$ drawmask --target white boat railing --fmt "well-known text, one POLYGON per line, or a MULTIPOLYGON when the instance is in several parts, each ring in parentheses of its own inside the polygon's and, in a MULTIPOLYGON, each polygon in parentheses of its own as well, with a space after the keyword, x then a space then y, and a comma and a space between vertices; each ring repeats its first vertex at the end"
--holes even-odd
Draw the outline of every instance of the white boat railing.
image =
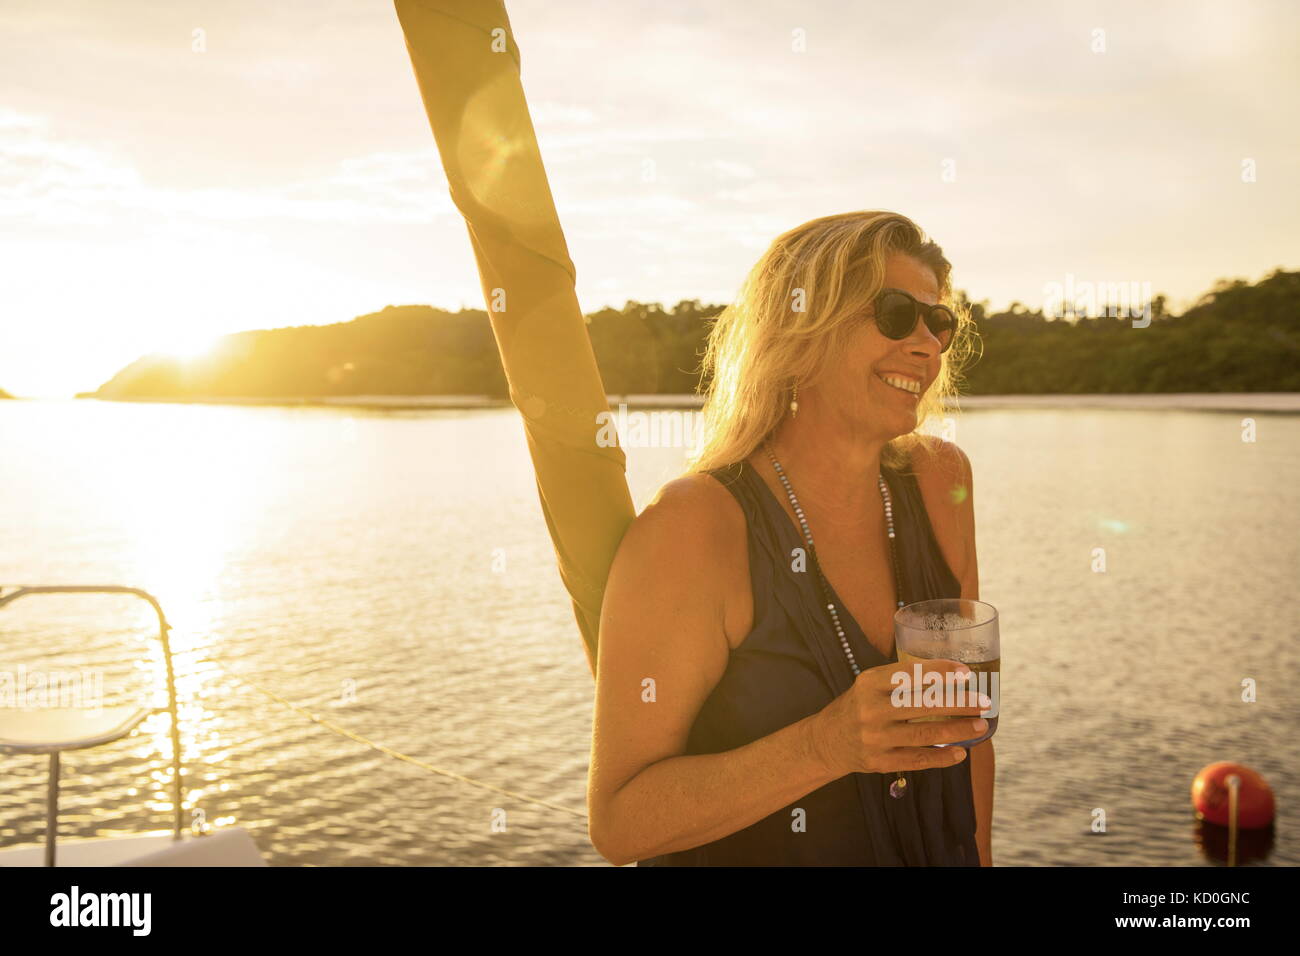
MULTIPOLYGON (((0 707, 0 753, 50 754, 50 776, 47 814, 46 867, 55 865, 59 784, 59 753, 111 743, 131 733, 145 717, 165 711, 170 715, 172 752, 174 820, 171 845, 178 848, 183 838, 183 792, 176 684, 168 631, 172 630, 157 599, 143 589, 121 586, 37 586, 9 589, 0 584, 0 610, 16 599, 32 594, 71 593, 132 594, 148 602, 156 611, 166 670, 167 708, 100 708, 94 717, 65 709, 51 709, 46 716, 32 717, 29 712, 9 721, 0 707)), ((587 812, 499 786, 424 761, 358 733, 287 698, 247 676, 237 676, 228 661, 206 654, 201 661, 221 666, 231 680, 274 701, 338 735, 394 759, 417 767, 425 772, 583 820, 587 812)), ((231 843, 224 855, 240 861, 229 865, 262 865, 250 837, 240 829, 241 836, 229 836, 231 842, 242 838, 248 846, 231 843)), ((93 841, 80 841, 78 854, 88 849, 102 858, 139 855, 140 849, 89 846, 93 841)), ((32 855, 28 848, 2 851, 26 860, 32 855)), ((157 836, 133 838, 143 849, 148 841, 157 841, 157 836)))
POLYGON ((157 599, 142 589, 112 585, 21 586, 7 593, 0 587, 0 610, 22 597, 38 594, 130 594, 148 602, 157 613, 166 674, 167 708, 104 708, 93 715, 74 709, 52 709, 36 717, 25 713, 10 721, 0 719, 0 753, 49 754, 49 779, 47 796, 45 866, 55 866, 58 820, 60 753, 67 751, 92 748, 115 741, 129 734, 148 716, 166 711, 170 717, 172 753, 172 785, 174 810, 173 841, 181 841, 183 827, 181 753, 175 678, 168 632, 171 628, 157 599))

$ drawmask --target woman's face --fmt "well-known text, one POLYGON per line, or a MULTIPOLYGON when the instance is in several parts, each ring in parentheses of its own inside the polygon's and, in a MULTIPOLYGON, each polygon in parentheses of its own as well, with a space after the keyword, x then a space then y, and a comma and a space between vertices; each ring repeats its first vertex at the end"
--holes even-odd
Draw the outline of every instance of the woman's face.
MULTIPOLYGON (((933 383, 940 371, 940 343, 922 320, 917 322, 910 335, 899 341, 884 336, 870 319, 874 311, 870 303, 863 303, 864 320, 853 330, 843 353, 828 370, 825 378, 817 384, 818 400, 848 420, 844 424, 858 437, 891 439, 915 430, 920 398, 933 383), (919 384, 919 392, 913 393, 888 384, 881 376, 906 379, 919 384)), ((934 304, 939 300, 938 280, 931 269, 912 257, 896 254, 887 259, 883 286, 907 291, 921 303, 934 304)))

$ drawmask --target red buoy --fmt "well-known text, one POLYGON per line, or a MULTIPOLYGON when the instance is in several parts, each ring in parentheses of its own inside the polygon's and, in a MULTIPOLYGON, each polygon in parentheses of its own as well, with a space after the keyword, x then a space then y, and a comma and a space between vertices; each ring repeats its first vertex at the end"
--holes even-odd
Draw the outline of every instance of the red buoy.
POLYGON ((1230 826, 1230 792, 1228 778, 1235 775, 1239 779, 1237 799, 1237 826, 1244 829, 1265 828, 1273 822, 1275 810, 1274 797, 1268 784, 1260 774, 1246 766, 1233 762, 1221 761, 1206 766, 1196 775, 1191 788, 1192 803, 1198 819, 1222 826, 1230 826))

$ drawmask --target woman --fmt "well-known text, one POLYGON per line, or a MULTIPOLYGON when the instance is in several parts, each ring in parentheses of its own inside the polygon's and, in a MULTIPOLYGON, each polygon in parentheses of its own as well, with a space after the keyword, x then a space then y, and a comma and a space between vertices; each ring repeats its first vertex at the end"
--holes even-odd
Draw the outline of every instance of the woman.
MULTIPOLYGON (((596 706, 588 800, 592 844, 610 862, 649 865, 991 865, 992 741, 971 749, 930 746, 967 739, 984 729, 978 708, 897 708, 888 697, 896 664, 892 620, 897 605, 935 597, 979 597, 969 461, 956 446, 916 432, 952 391, 973 339, 969 316, 951 303, 950 263, 908 218, 888 212, 856 212, 813 220, 777 238, 751 272, 735 303, 718 318, 703 363, 711 379, 704 409, 706 439, 684 476, 668 483, 628 529, 615 556, 601 609, 596 706), (909 724, 921 714, 944 719, 909 724)), ((955 662, 933 662, 931 669, 963 672, 955 662)))

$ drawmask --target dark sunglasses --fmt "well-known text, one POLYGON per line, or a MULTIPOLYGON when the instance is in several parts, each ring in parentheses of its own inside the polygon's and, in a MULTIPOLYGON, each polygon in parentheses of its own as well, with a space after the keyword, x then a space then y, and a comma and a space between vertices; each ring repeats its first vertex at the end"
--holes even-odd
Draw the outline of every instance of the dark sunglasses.
POLYGON ((920 302, 908 293, 897 289, 887 288, 882 290, 873 301, 875 322, 881 333, 890 339, 901 340, 910 336, 922 314, 928 329, 940 343, 940 353, 945 352, 951 345, 957 325, 956 315, 944 305, 930 305, 920 302))

